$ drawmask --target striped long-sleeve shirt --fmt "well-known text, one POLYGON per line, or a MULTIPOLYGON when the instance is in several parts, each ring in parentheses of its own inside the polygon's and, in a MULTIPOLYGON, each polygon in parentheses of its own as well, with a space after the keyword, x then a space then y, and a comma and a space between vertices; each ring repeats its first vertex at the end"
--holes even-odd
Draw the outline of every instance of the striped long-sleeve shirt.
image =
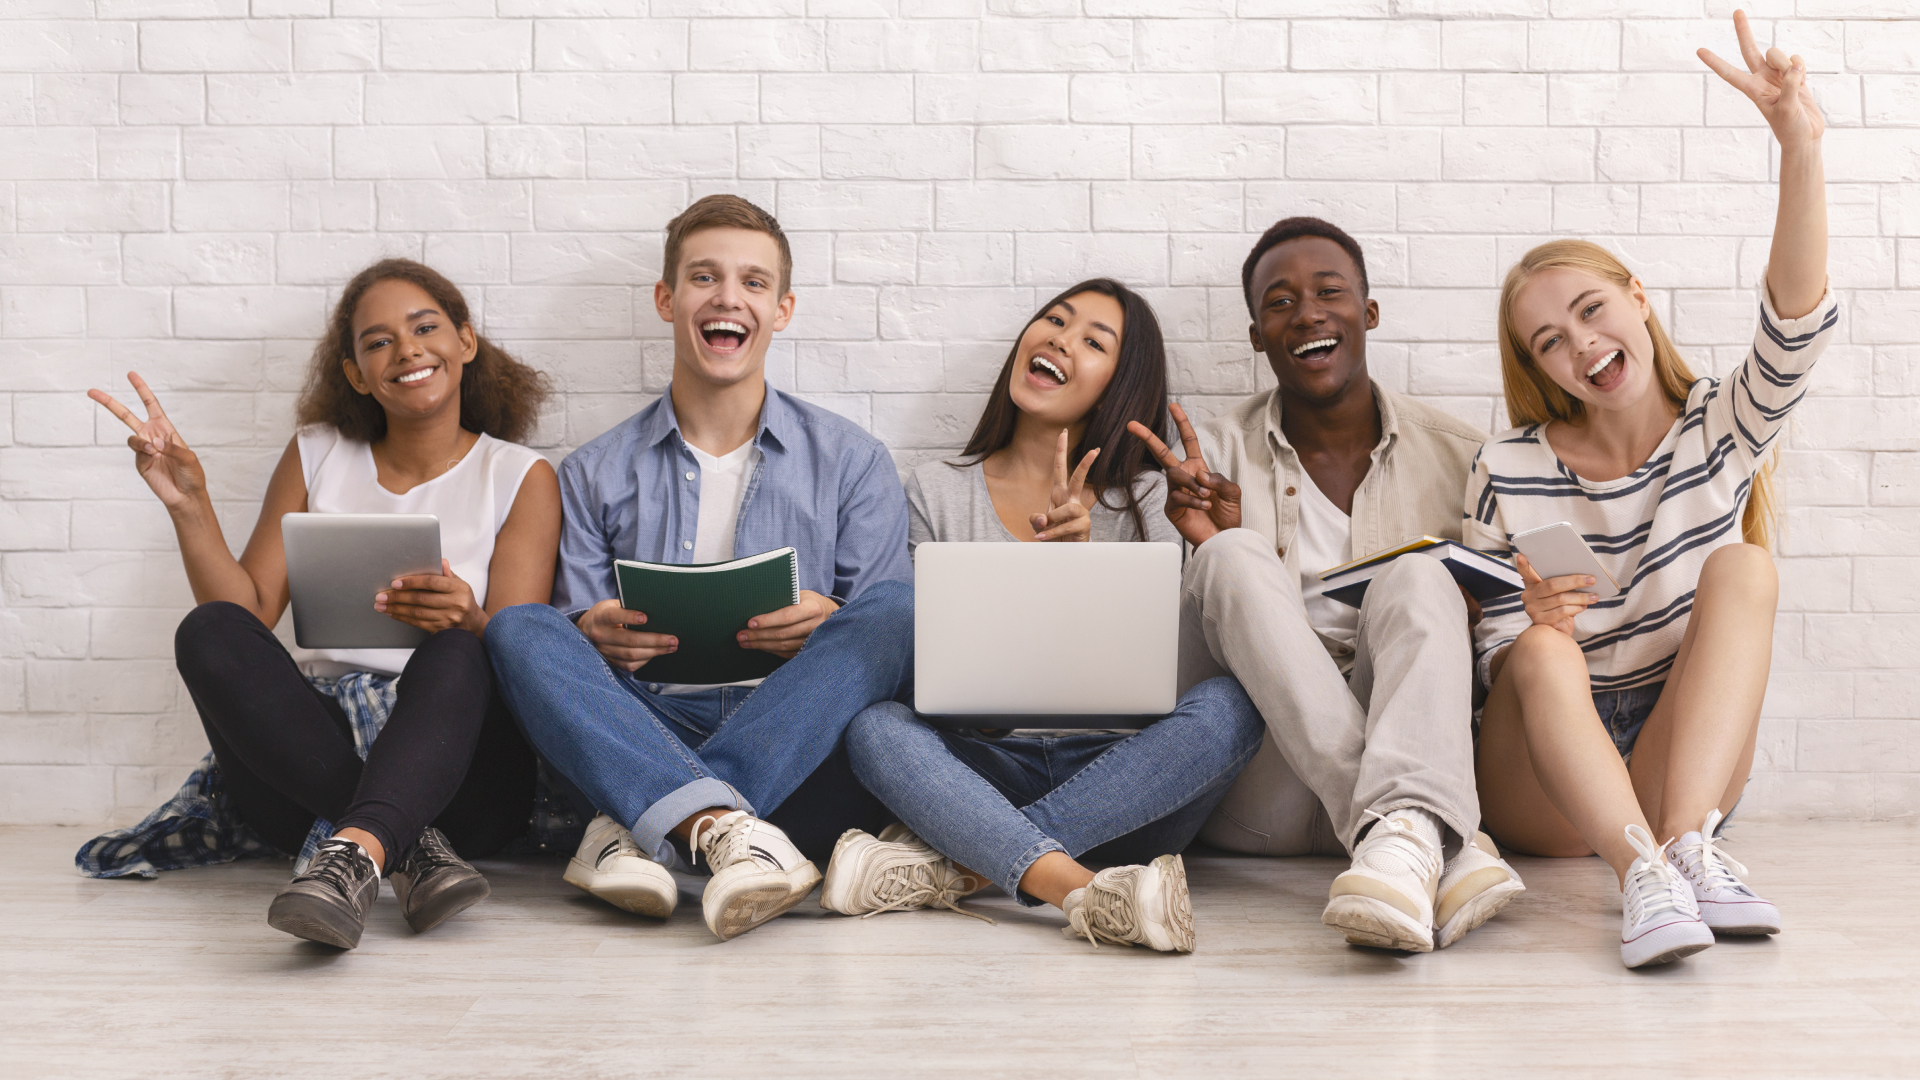
MULTIPOLYGON (((1702 378, 1693 383, 1681 415, 1648 461, 1625 477, 1600 483, 1580 478, 1556 457, 1538 423, 1512 429, 1487 440, 1475 460, 1464 500, 1464 543, 1493 553, 1511 551, 1513 535, 1566 520, 1576 528, 1623 591, 1577 615, 1575 625, 1595 693, 1664 681, 1684 634, 1702 565, 1713 549, 1741 541, 1741 522, 1757 467, 1806 389, 1809 370, 1835 334, 1839 306, 1830 291, 1810 315, 1784 320, 1773 310, 1763 287, 1758 330, 1751 350, 1736 372, 1724 380, 1702 378)), ((1487 684, 1489 660, 1531 624, 1518 593, 1487 604, 1474 636, 1479 677, 1487 684)))

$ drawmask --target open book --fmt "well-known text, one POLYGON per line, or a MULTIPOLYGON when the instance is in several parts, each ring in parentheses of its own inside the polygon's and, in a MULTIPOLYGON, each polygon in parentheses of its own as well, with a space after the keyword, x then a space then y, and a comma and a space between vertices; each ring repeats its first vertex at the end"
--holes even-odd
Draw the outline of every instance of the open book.
POLYGON ((616 560, 614 566, 621 605, 648 615, 643 631, 676 636, 679 649, 649 661, 642 670, 649 681, 689 684, 723 684, 765 677, 784 662, 779 655, 740 647, 735 637, 751 619, 798 603, 797 552, 790 546, 726 562, 702 564, 671 564, 616 560))
POLYGON ((1403 555, 1416 553, 1439 560, 1463 588, 1480 602, 1521 591, 1523 583, 1518 571, 1507 561, 1444 538, 1425 535, 1410 541, 1322 571, 1317 576, 1328 585, 1323 595, 1357 609, 1372 578, 1394 559, 1403 555))

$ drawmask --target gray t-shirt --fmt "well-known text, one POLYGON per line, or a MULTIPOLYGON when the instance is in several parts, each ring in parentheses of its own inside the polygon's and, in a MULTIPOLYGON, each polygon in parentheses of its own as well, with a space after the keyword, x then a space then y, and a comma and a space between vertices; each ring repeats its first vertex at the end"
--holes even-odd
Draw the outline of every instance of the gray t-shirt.
MULTIPOLYGON (((905 483, 909 507, 909 551, 924 542, 1020 542, 1006 528, 995 511, 980 463, 956 467, 938 459, 918 466, 905 483)), ((1152 541, 1181 543, 1180 536, 1164 513, 1166 482, 1164 474, 1151 470, 1140 473, 1133 486, 1147 534, 1143 537, 1117 492, 1111 492, 1089 508, 1092 541, 1105 542, 1152 541), (1110 504, 1122 503, 1117 510, 1110 504)))

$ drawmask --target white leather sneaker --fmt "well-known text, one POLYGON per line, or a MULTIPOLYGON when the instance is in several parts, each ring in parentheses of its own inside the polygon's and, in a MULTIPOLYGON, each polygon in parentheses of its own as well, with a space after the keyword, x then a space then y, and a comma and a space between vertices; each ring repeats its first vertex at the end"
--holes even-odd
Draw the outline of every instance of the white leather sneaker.
POLYGON ((839 837, 825 875, 820 902, 823 908, 843 914, 867 917, 884 912, 940 907, 991 923, 990 917, 960 908, 955 901, 987 884, 972 875, 961 873, 952 862, 904 827, 890 826, 881 839, 855 828, 839 837))
POLYGON ((816 866, 800 854, 783 831, 738 809, 718 817, 706 816, 695 822, 689 840, 695 862, 704 852, 713 876, 703 892, 703 914, 710 930, 725 941, 782 914, 800 902, 822 878, 816 866))
POLYGON ((1441 851, 1399 818, 1374 816, 1379 819, 1356 848, 1351 867, 1334 880, 1322 922, 1343 932, 1350 943, 1405 951, 1426 952, 1434 948, 1435 898, 1442 869, 1441 851))
POLYGON ((1526 889, 1508 862, 1501 858, 1492 839, 1485 832, 1477 832, 1443 868, 1436 892, 1434 920, 1436 948, 1446 948, 1495 915, 1510 901, 1526 889))
POLYGON ((1684 834, 1669 846, 1666 858, 1687 879, 1703 922, 1716 933, 1732 935, 1771 935, 1781 932, 1781 916, 1776 906, 1758 896, 1739 876, 1748 873, 1745 867, 1717 849, 1715 832, 1723 818, 1717 807, 1710 812, 1701 832, 1684 834))
POLYGON ((665 919, 674 911, 678 900, 678 888, 670 872, 647 857, 640 849, 629 831, 604 814, 595 817, 588 827, 576 854, 570 859, 562 880, 614 906, 633 913, 665 919))
POLYGON ((1671 962, 1708 948, 1714 943, 1713 933, 1701 919, 1688 882, 1667 860, 1664 844, 1656 847, 1645 829, 1637 825, 1625 826, 1626 838, 1639 855, 1630 866, 1622 892, 1623 917, 1620 953, 1627 968, 1671 962))
POLYGON ((1139 945, 1158 951, 1192 953, 1195 947, 1193 918, 1183 861, 1177 853, 1158 857, 1150 864, 1112 867, 1099 871, 1087 886, 1073 891, 1064 899, 1063 908, 1069 921, 1065 934, 1081 937, 1094 944, 1139 945))

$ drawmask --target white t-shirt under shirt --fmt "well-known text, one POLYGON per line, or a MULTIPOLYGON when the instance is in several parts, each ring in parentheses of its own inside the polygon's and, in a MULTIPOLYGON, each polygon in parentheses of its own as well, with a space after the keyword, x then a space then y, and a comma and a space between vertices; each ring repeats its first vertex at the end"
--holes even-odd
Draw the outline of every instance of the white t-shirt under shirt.
POLYGON ((1300 589, 1308 622, 1319 635, 1351 650, 1357 639, 1358 609, 1327 598, 1324 594, 1327 584, 1318 578, 1320 572, 1355 558, 1351 551, 1352 524, 1350 515, 1342 512, 1317 486, 1311 476, 1303 470, 1301 475, 1302 491, 1299 525, 1295 542, 1300 575, 1300 589))
MULTIPOLYGON (((307 511, 321 513, 433 514, 439 519, 441 551, 458 577, 467 582, 479 604, 486 604, 490 569, 497 534, 509 515, 524 477, 541 456, 536 451, 483 434, 465 456, 444 473, 399 495, 380 486, 370 444, 345 438, 331 425, 315 424, 298 430, 296 441, 307 491, 307 511)), ((309 674, 326 677, 357 670, 399 675, 410 656, 411 649, 327 649, 295 652, 309 674)))
MULTIPOLYGON (((717 457, 687 443, 687 447, 699 467, 699 508, 693 544, 693 563, 725 562, 735 558, 735 541, 739 514, 748 480, 752 475, 759 456, 758 450, 750 440, 732 451, 717 457)), ((685 694, 711 689, 715 686, 756 686, 763 680, 749 680, 744 682, 712 685, 659 683, 655 692, 667 694, 685 694)))

